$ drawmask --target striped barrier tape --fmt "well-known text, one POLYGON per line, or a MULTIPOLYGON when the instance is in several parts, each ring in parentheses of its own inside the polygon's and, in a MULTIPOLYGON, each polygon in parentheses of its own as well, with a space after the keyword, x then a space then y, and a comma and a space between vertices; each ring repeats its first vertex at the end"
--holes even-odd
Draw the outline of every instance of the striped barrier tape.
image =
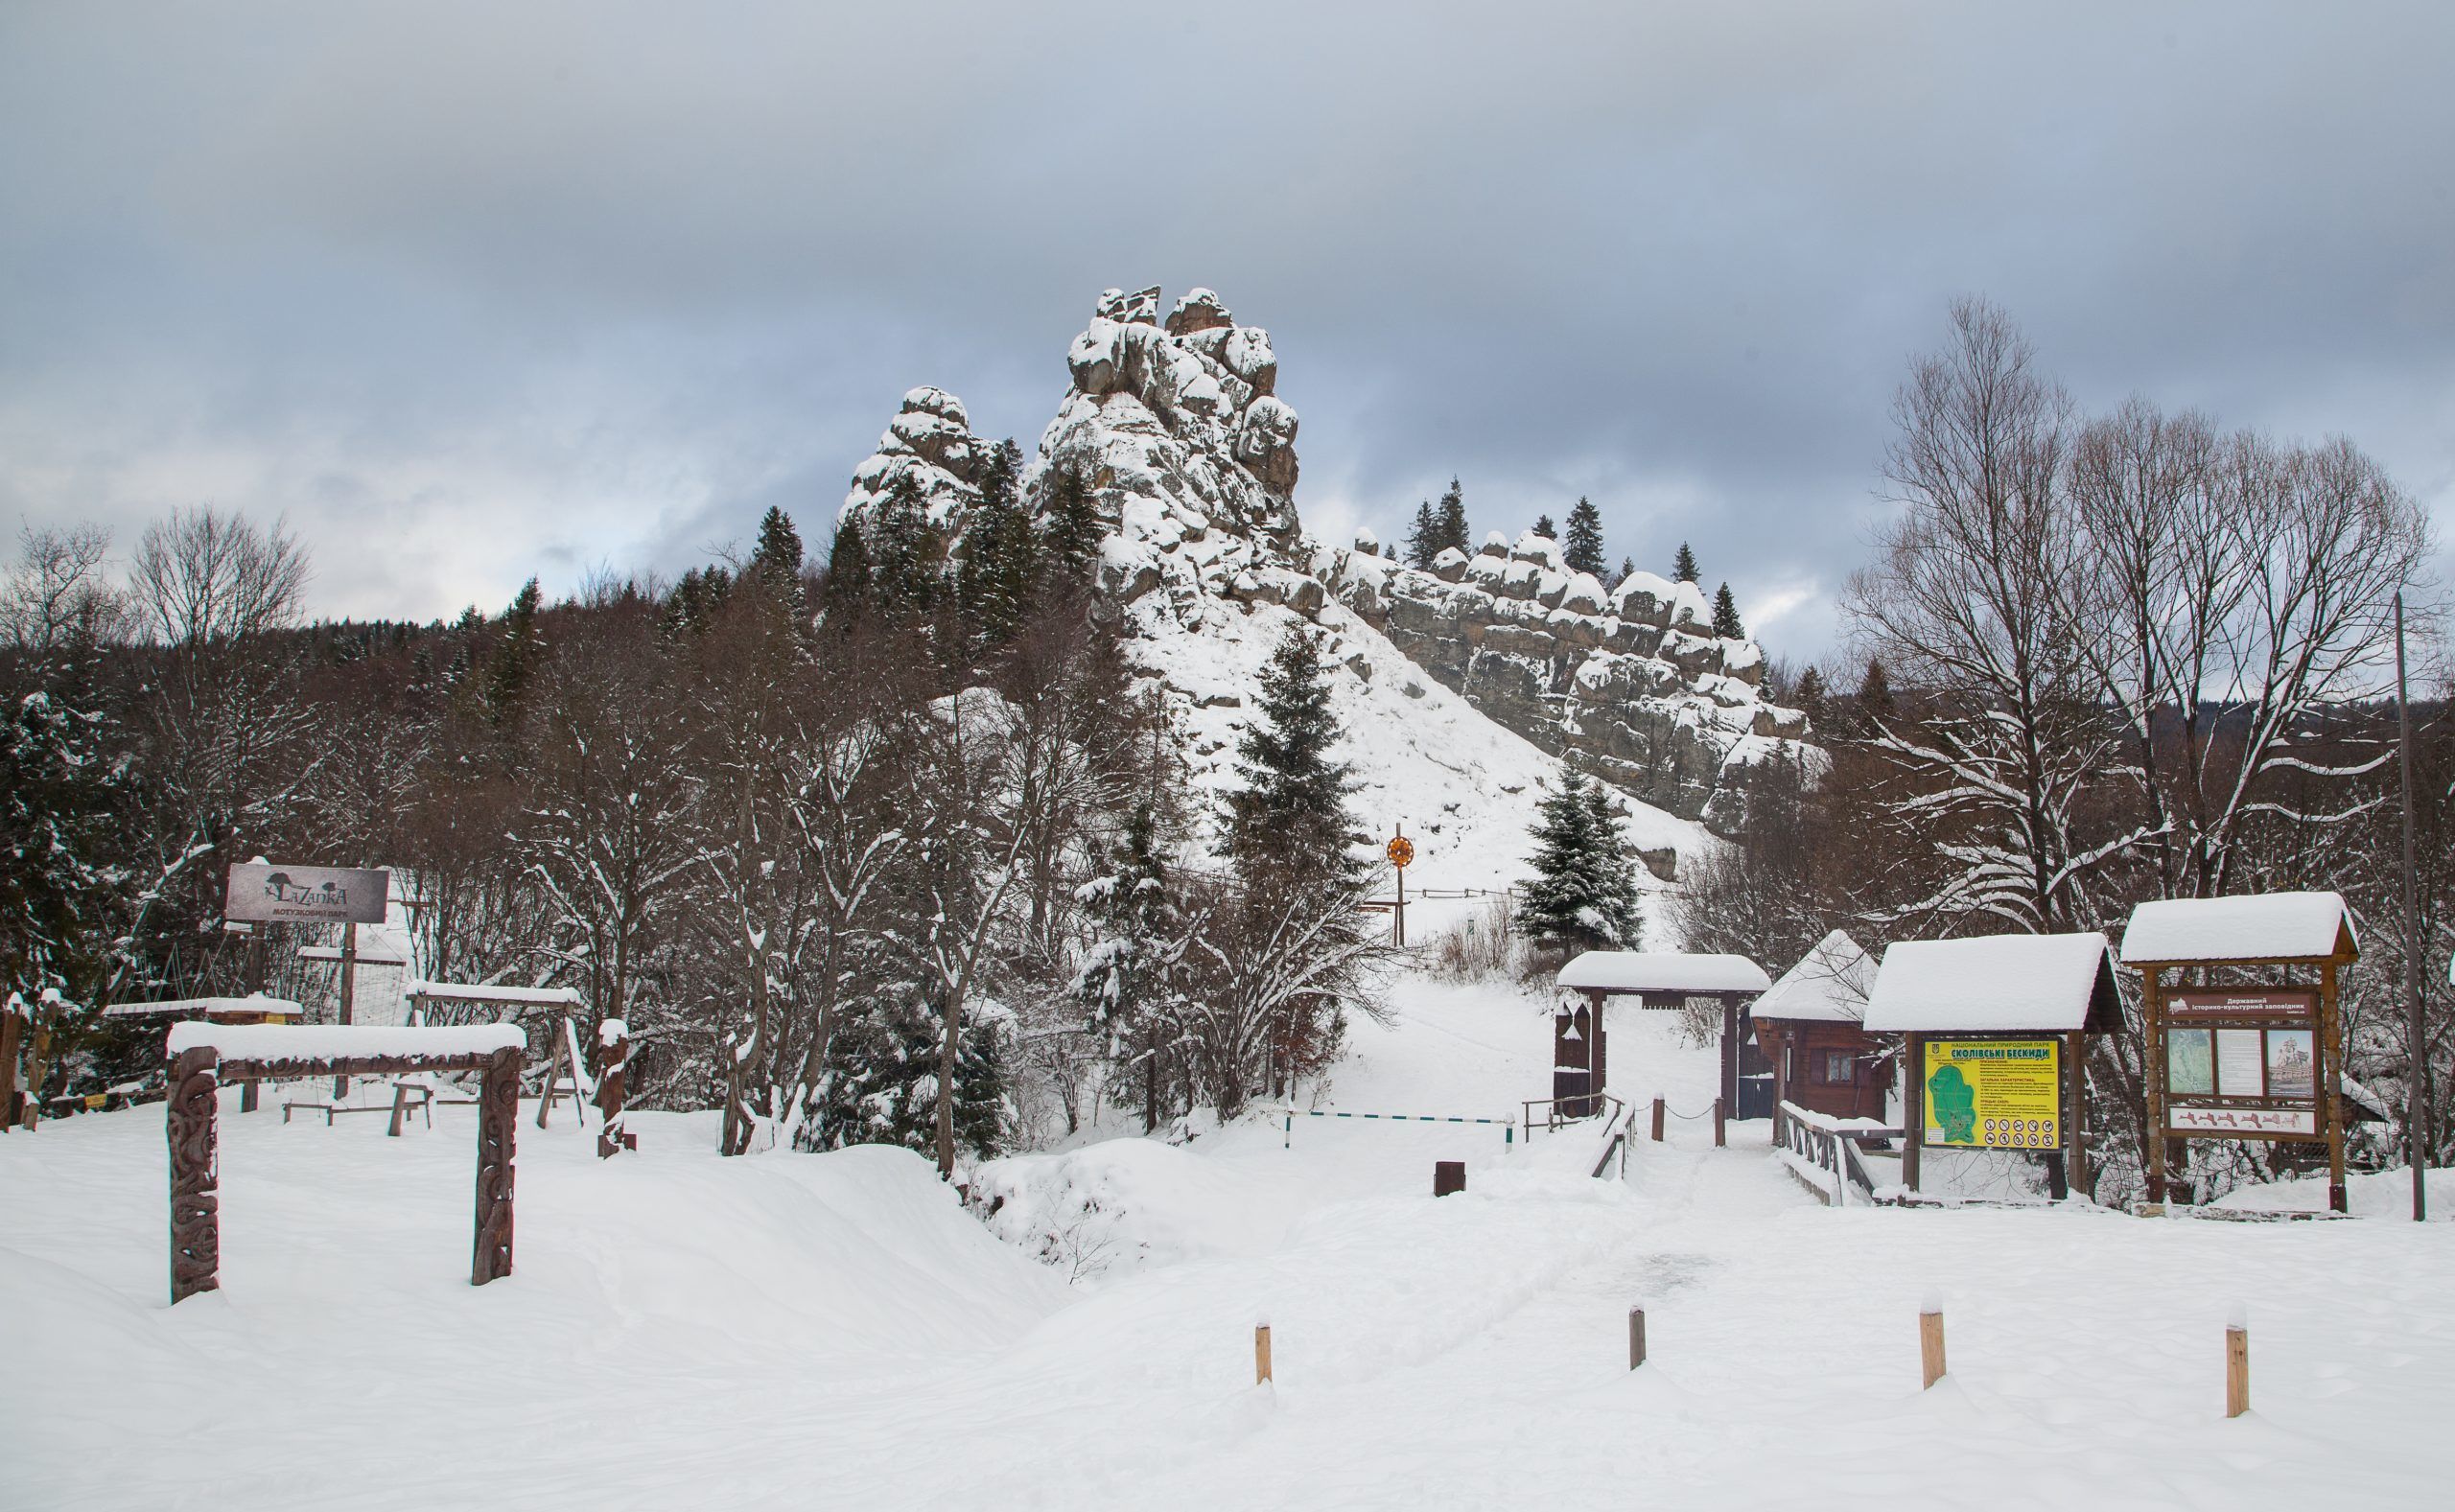
POLYGON ((1516 1121, 1512 1119, 1496 1119, 1438 1115, 1405 1115, 1305 1109, 1297 1109, 1291 1106, 1284 1109, 1285 1119, 1282 1148, 1292 1148, 1293 1118, 1300 1114, 1306 1117, 1400 1122, 1439 1123, 1504 1127, 1505 1146, 1513 1147, 1516 1121))

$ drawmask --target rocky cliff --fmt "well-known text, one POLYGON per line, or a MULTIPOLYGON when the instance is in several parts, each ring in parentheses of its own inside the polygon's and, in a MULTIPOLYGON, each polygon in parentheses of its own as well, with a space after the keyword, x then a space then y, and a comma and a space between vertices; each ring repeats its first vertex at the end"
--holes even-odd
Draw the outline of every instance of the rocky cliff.
MULTIPOLYGON (((1430 777, 1388 773, 1386 798, 1398 814, 1465 814, 1460 801, 1408 788, 1483 779, 1531 803, 1528 760, 1466 732, 1482 716, 1553 756, 1572 759, 1643 803, 1687 819, 1708 817, 1731 770, 1807 732, 1804 717, 1762 698, 1763 654, 1753 642, 1714 638, 1707 605, 1695 587, 1638 573, 1609 592, 1591 575, 1563 570, 1556 545, 1544 537, 1490 538, 1476 556, 1446 552, 1430 573, 1401 567, 1364 537, 1351 547, 1322 546, 1304 535, 1296 508, 1298 413, 1277 395, 1277 365, 1265 331, 1238 324, 1215 293, 1198 288, 1166 309, 1154 290, 1107 292, 1067 352, 1069 384, 1037 450, 1033 484, 1063 468, 1087 482, 1111 528, 1098 570, 1102 597, 1127 618, 1143 663, 1180 695, 1192 733, 1197 777, 1223 783, 1236 718, 1281 619, 1298 616, 1328 632, 1343 675, 1416 742, 1437 727, 1455 760, 1429 749, 1430 777)), ((956 538, 990 452, 952 395, 924 387, 908 393, 876 454, 856 471, 845 513, 869 511, 901 479, 956 538)), ((1386 738, 1349 720, 1361 745, 1386 738)), ((1385 785, 1360 761, 1368 787, 1385 785)))

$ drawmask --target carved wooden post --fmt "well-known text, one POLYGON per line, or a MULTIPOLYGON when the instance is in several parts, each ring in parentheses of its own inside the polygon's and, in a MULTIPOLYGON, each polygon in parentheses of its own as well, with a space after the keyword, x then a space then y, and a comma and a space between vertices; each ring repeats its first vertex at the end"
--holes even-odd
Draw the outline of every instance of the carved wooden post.
POLYGON ((480 1285, 509 1275, 512 1269, 514 1220, 513 1205, 515 1136, 522 1053, 517 1047, 495 1051, 484 1070, 480 1085, 472 1285, 480 1285))
POLYGON ((598 1151, 600 1158, 610 1157, 620 1150, 636 1148, 634 1139, 623 1128, 626 1070, 629 1046, 626 1026, 620 1020, 608 1019, 600 1029, 596 1103, 601 1115, 598 1151))
POLYGON ((16 999, 0 1005, 0 1132, 14 1128, 17 1122, 17 1096, 16 1087, 21 1018, 14 1011, 16 999))
POLYGON ((218 1216, 217 1175, 218 1052, 210 1047, 185 1050, 172 1063, 166 1119, 170 1172, 170 1292, 173 1305, 195 1293, 218 1289, 218 1216))

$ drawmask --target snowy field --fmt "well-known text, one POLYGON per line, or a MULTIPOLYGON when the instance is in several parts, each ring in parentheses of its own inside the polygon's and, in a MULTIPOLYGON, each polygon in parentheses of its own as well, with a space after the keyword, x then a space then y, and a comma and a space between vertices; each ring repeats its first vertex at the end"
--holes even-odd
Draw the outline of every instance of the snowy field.
MULTIPOLYGON (((1299 1119, 1253 1118, 1183 1146, 1096 1138, 976 1173, 1008 1200, 987 1226, 902 1151, 716 1158, 712 1118, 637 1115, 640 1154, 600 1165, 572 1128, 521 1127, 517 1273, 468 1288, 474 1110, 455 1106, 398 1141, 371 1115, 332 1128, 234 1110, 223 1118, 223 1291, 167 1309, 162 1110, 89 1115, 0 1142, 0 1508, 1374 1507, 2363 1508, 2445 1506, 2455 1495, 2441 1432, 2455 1406, 2455 1228, 2385 1221, 2259 1223, 2139 1220, 2085 1210, 1826 1211, 1776 1164, 1755 1124, 1714 1151, 1709 1123, 1672 1123, 1669 1147, 1640 1143, 1625 1182, 1591 1180, 1592 1137, 1564 1133, 1508 1152, 1491 1128, 1299 1119), (2255 1413, 2222 1418, 2221 1329, 2233 1305, 2251 1316, 2255 1413), (1930 1290, 1946 1304, 1952 1376, 1920 1392, 1915 1310, 1930 1290), (1625 1309, 1648 1303, 1652 1362, 1625 1370, 1625 1309), (1276 1384, 1251 1385, 1251 1330, 1273 1323, 1276 1384), (1429 1198, 1434 1159, 1468 1161, 1467 1194, 1429 1198)), ((1395 1030, 1365 1028, 1324 1107, 1501 1117, 1549 1081, 1543 1008, 1511 992, 1405 982, 1395 1030)), ((1710 1098, 1711 1057, 1674 1044, 1668 1016, 1614 1012, 1614 1090, 1693 1108, 1710 1098)))

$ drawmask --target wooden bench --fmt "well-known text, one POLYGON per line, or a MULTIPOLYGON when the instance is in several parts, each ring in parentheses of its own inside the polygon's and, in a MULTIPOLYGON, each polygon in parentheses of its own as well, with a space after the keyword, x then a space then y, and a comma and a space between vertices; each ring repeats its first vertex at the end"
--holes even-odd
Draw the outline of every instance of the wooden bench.
POLYGON ((435 1091, 434 1084, 427 1079, 405 1077, 393 1082, 393 1099, 388 1108, 380 1104, 351 1105, 321 1102, 287 1102, 283 1103, 284 1124, 288 1123, 293 1110, 320 1111, 326 1116, 328 1128, 337 1115, 365 1112, 390 1112, 390 1121, 386 1136, 398 1137, 410 1111, 417 1112, 432 1127, 432 1107, 435 1091))

